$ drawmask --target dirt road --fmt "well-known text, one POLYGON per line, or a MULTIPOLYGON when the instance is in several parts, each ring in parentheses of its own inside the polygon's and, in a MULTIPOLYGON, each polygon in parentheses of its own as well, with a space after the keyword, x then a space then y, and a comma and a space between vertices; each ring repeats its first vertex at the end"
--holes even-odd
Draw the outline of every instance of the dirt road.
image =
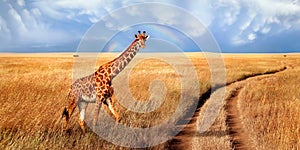
MULTIPOLYGON (((238 99, 239 93, 247 82, 255 82, 255 80, 259 80, 271 77, 275 74, 285 71, 287 68, 285 67, 278 70, 271 71, 264 73, 253 74, 245 77, 236 81, 229 83, 225 85, 211 88, 215 90, 209 90, 200 97, 197 109, 194 114, 190 121, 180 133, 171 140, 169 142, 169 149, 201 149, 202 145, 195 145, 194 139, 198 134, 198 129, 201 127, 198 127, 197 121, 201 107, 205 104, 206 101, 210 101, 210 99, 213 95, 218 93, 218 90, 221 90, 223 88, 230 89, 234 89, 229 96, 225 98, 226 102, 226 106, 225 106, 227 113, 226 120, 226 124, 229 130, 225 133, 230 136, 232 149, 252 149, 255 147, 251 143, 251 138, 250 140, 249 135, 245 129, 244 131, 243 123, 241 119, 240 112, 238 106, 238 99)), ((190 118, 185 118, 188 119, 190 118)))

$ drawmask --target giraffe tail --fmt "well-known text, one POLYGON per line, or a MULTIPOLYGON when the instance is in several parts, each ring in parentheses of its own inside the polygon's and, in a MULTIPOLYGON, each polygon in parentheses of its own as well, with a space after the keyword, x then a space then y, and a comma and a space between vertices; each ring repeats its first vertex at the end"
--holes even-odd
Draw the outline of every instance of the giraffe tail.
POLYGON ((67 121, 69 119, 69 115, 68 111, 66 107, 64 107, 64 109, 62 113, 62 118, 66 117, 67 121))
MULTIPOLYGON (((68 121, 69 117, 69 113, 67 107, 65 106, 62 113, 62 117, 61 118, 67 117, 66 118, 68 121)), ((66 98, 68 100, 69 100, 71 89, 69 89, 68 94, 66 98)))

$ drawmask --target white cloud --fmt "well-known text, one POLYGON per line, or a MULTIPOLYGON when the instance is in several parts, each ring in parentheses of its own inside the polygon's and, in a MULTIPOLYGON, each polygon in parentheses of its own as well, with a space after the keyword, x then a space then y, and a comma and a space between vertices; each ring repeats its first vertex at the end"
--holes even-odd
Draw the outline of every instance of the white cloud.
MULTIPOLYGON (((211 27, 211 30, 228 33, 221 38, 227 38, 234 45, 239 45, 249 43, 262 37, 281 33, 288 30, 300 30, 300 2, 297 0, 253 0, 249 1, 245 0, 219 0, 215 1, 207 0, 197 1, 187 0, 185 3, 169 0, 163 2, 187 9, 187 13, 194 15, 207 27, 211 27)), ((69 38, 74 39, 74 35, 69 31, 63 31, 73 20, 79 24, 90 25, 97 22, 110 12, 120 8, 141 2, 127 0, 122 1, 112 0, 92 0, 88 2, 84 0, 72 1, 74 0, 66 0, 54 1, 50 0, 36 1, 31 1, 17 0, 13 2, 9 1, 0 1, 0 34, 1 42, 3 38, 11 36, 14 39, 18 39, 36 42, 53 42, 61 40, 65 40, 69 38), (68 24, 60 26, 55 26, 55 22, 68 24)), ((196 37, 201 35, 205 30, 198 26, 196 22, 183 23, 185 20, 184 16, 173 9, 164 9, 158 8, 146 10, 142 10, 137 7, 132 7, 126 11, 128 16, 123 15, 111 16, 115 22, 105 24, 106 27, 118 30, 124 29, 125 25, 119 25, 123 21, 129 24, 132 17, 139 16, 141 21, 145 17, 149 16, 147 13, 157 16, 157 21, 171 26, 178 25, 182 26, 188 34, 196 37), (175 20, 179 16, 184 18, 175 20)), ((144 0, 142 2, 153 2, 149 0, 144 0)))
POLYGON ((0 31, 2 31, 9 32, 9 28, 8 30, 6 22, 0 15, 0 31))
POLYGON ((34 14, 32 15, 38 18, 39 17, 42 15, 39 9, 38 8, 35 8, 31 9, 31 13, 34 14))
POLYGON ((22 7, 25 6, 25 1, 23 0, 17 0, 18 5, 22 7))
POLYGON ((16 33, 23 35, 21 34, 26 34, 27 32, 27 30, 24 24, 20 15, 12 6, 12 5, 9 4, 9 9, 8 14, 11 19, 12 23, 13 22, 12 26, 14 27, 12 28, 18 29, 14 32, 18 32, 16 33))
POLYGON ((23 25, 25 25, 27 29, 35 29, 39 27, 36 20, 31 12, 30 12, 26 9, 24 9, 20 12, 22 17, 23 22, 27 22, 27 23, 23 25), (29 23, 30 21, 30 25, 29 23))
POLYGON ((271 28, 269 27, 264 27, 261 31, 261 33, 266 34, 270 32, 271 28))
POLYGON ((238 36, 233 36, 230 40, 230 42, 234 45, 241 45, 247 43, 247 41, 242 38, 238 36))
POLYGON ((89 21, 94 24, 100 21, 99 17, 89 17, 89 21))
POLYGON ((198 37, 202 35, 207 30, 203 26, 199 26, 200 21, 195 18, 191 18, 191 14, 180 9, 176 7, 169 7, 162 5, 157 5, 150 7, 150 9, 148 5, 132 5, 134 6, 127 7, 123 9, 119 9, 119 11, 115 13, 111 13, 108 17, 103 19, 106 27, 112 30, 121 30, 129 26, 134 25, 137 23, 147 22, 149 21, 153 23, 157 23, 173 27, 178 26, 185 30, 181 31, 184 32, 194 37, 198 37))
POLYGON ((72 0, 63 0, 57 1, 47 0, 43 0, 45 1, 40 1, 34 2, 34 6, 39 8, 43 8, 40 10, 46 15, 54 19, 61 20, 67 19, 68 20, 76 20, 74 21, 80 22, 78 18, 80 18, 80 16, 86 15, 91 23, 94 23, 102 17, 108 14, 108 12, 114 9, 115 9, 114 3, 116 3, 114 1, 104 0, 89 0, 91 1, 79 0, 76 1, 72 0))
POLYGON ((248 34, 248 40, 251 41, 255 40, 256 38, 256 34, 252 33, 248 34))
POLYGON ((232 0, 228 1, 224 0, 217 0, 219 1, 212 2, 214 6, 218 13, 219 11, 222 12, 218 15, 221 15, 222 20, 222 24, 230 26, 231 25, 235 23, 238 18, 239 13, 240 15, 241 6, 240 1, 236 0, 232 0))
POLYGON ((248 19, 247 21, 243 22, 242 23, 240 27, 238 28, 242 31, 243 31, 247 29, 248 29, 252 22, 252 18, 248 19))
POLYGON ((46 16, 52 18, 56 20, 65 20, 66 18, 67 13, 64 11, 58 11, 60 10, 58 9, 63 10, 65 9, 55 6, 55 3, 52 3, 48 1, 37 1, 32 4, 34 8, 38 8, 40 12, 41 13, 46 16))
POLYGON ((0 34, 1 32, 0 37, 1 41, 5 41, 6 42, 10 40, 11 39, 10 32, 11 34, 10 30, 7 25, 6 21, 0 16, 0 34))
POLYGON ((239 45, 249 43, 258 38, 262 36, 268 36, 272 31, 272 35, 281 33, 287 30, 295 29, 299 29, 299 24, 297 20, 300 18, 300 3, 296 0, 288 0, 284 1, 280 0, 256 0, 248 1, 244 0, 240 1, 232 0, 219 0, 214 3, 214 16, 218 16, 218 20, 215 20, 215 23, 220 25, 221 31, 229 31, 233 33, 231 39, 233 45, 239 45), (256 33, 263 33, 259 37, 256 33))
POLYGON ((294 4, 293 1, 288 0, 284 1, 276 0, 257 0, 255 1, 262 12, 262 14, 272 16, 280 16, 280 15, 284 16, 288 16, 297 14, 297 11, 298 13, 300 8, 299 4, 294 4))
POLYGON ((28 9, 28 8, 24 1, 10 2, 11 1, 4 2, 6 1, 0 1, 0 39, 1 49, 9 48, 14 47, 23 47, 23 45, 35 45, 39 43, 58 43, 72 39, 68 32, 61 30, 52 29, 50 24, 45 21, 44 17, 39 8, 32 8, 28 9))
POLYGON ((76 9, 80 9, 95 10, 102 6, 104 3, 104 1, 102 0, 89 0, 89 2, 88 2, 85 0, 77 0, 75 3, 74 0, 62 0, 53 2, 57 7, 64 8, 76 9))

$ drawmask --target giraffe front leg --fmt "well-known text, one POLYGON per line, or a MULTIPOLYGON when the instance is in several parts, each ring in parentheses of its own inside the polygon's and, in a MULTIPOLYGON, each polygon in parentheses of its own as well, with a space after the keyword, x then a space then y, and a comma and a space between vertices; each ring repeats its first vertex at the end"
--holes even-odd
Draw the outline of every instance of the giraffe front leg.
POLYGON ((78 122, 81 128, 83 133, 86 133, 85 126, 84 117, 85 119, 85 113, 87 105, 87 103, 82 101, 80 101, 78 105, 79 111, 79 120, 78 122))
POLYGON ((108 105, 108 106, 111 112, 112 112, 116 119, 116 122, 120 122, 120 118, 121 119, 117 111, 116 110, 114 105, 113 105, 111 97, 110 97, 106 100, 108 105))

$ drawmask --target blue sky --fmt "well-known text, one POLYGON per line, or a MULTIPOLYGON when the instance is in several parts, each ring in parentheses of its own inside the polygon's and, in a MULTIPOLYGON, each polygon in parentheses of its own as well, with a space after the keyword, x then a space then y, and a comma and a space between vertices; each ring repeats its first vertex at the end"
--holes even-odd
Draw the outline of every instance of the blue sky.
MULTIPOLYGON (((184 51, 191 51, 195 50, 192 40, 205 35, 204 30, 212 34, 216 40, 222 52, 300 52, 300 0, 294 0, 206 0, 198 1, 188 0, 184 1, 176 0, 154 1, 157 3, 168 5, 173 8, 169 10, 154 6, 146 10, 130 6, 151 2, 147 0, 136 2, 132 0, 125 0, 121 1, 113 0, 89 0, 88 2, 83 0, 61 0, 57 1, 47 0, 0 0, 0 52, 37 52, 60 51, 76 51, 80 41, 90 28, 98 24, 104 26, 98 31, 105 31, 110 30, 117 33, 113 39, 117 42, 119 46, 109 46, 116 49, 111 51, 122 51, 128 45, 132 38, 133 31, 140 29, 147 29, 147 32, 154 35, 152 43, 148 43, 151 48, 164 50, 176 46, 176 39, 184 51), (152 22, 160 23, 157 27, 149 28, 144 21, 152 17, 152 22), (198 23, 185 17, 191 15, 201 22, 203 26, 199 27, 198 23), (165 38, 159 39, 159 35, 172 35, 175 37, 169 41, 165 38), (129 24, 133 20, 139 21, 145 24, 138 26, 129 24), (171 27, 181 28, 179 32, 171 27), (124 13, 114 13, 122 9, 124 13), (183 15, 181 11, 185 11, 188 15, 183 15), (121 37, 127 39, 121 41, 121 37), (108 20, 113 17, 114 21, 108 20), (130 7, 130 9, 124 9, 122 8, 130 7), (181 16, 183 19, 176 19, 181 16)), ((101 35, 97 34, 100 37, 94 39, 99 43, 106 41, 96 40, 101 39, 101 35)))

